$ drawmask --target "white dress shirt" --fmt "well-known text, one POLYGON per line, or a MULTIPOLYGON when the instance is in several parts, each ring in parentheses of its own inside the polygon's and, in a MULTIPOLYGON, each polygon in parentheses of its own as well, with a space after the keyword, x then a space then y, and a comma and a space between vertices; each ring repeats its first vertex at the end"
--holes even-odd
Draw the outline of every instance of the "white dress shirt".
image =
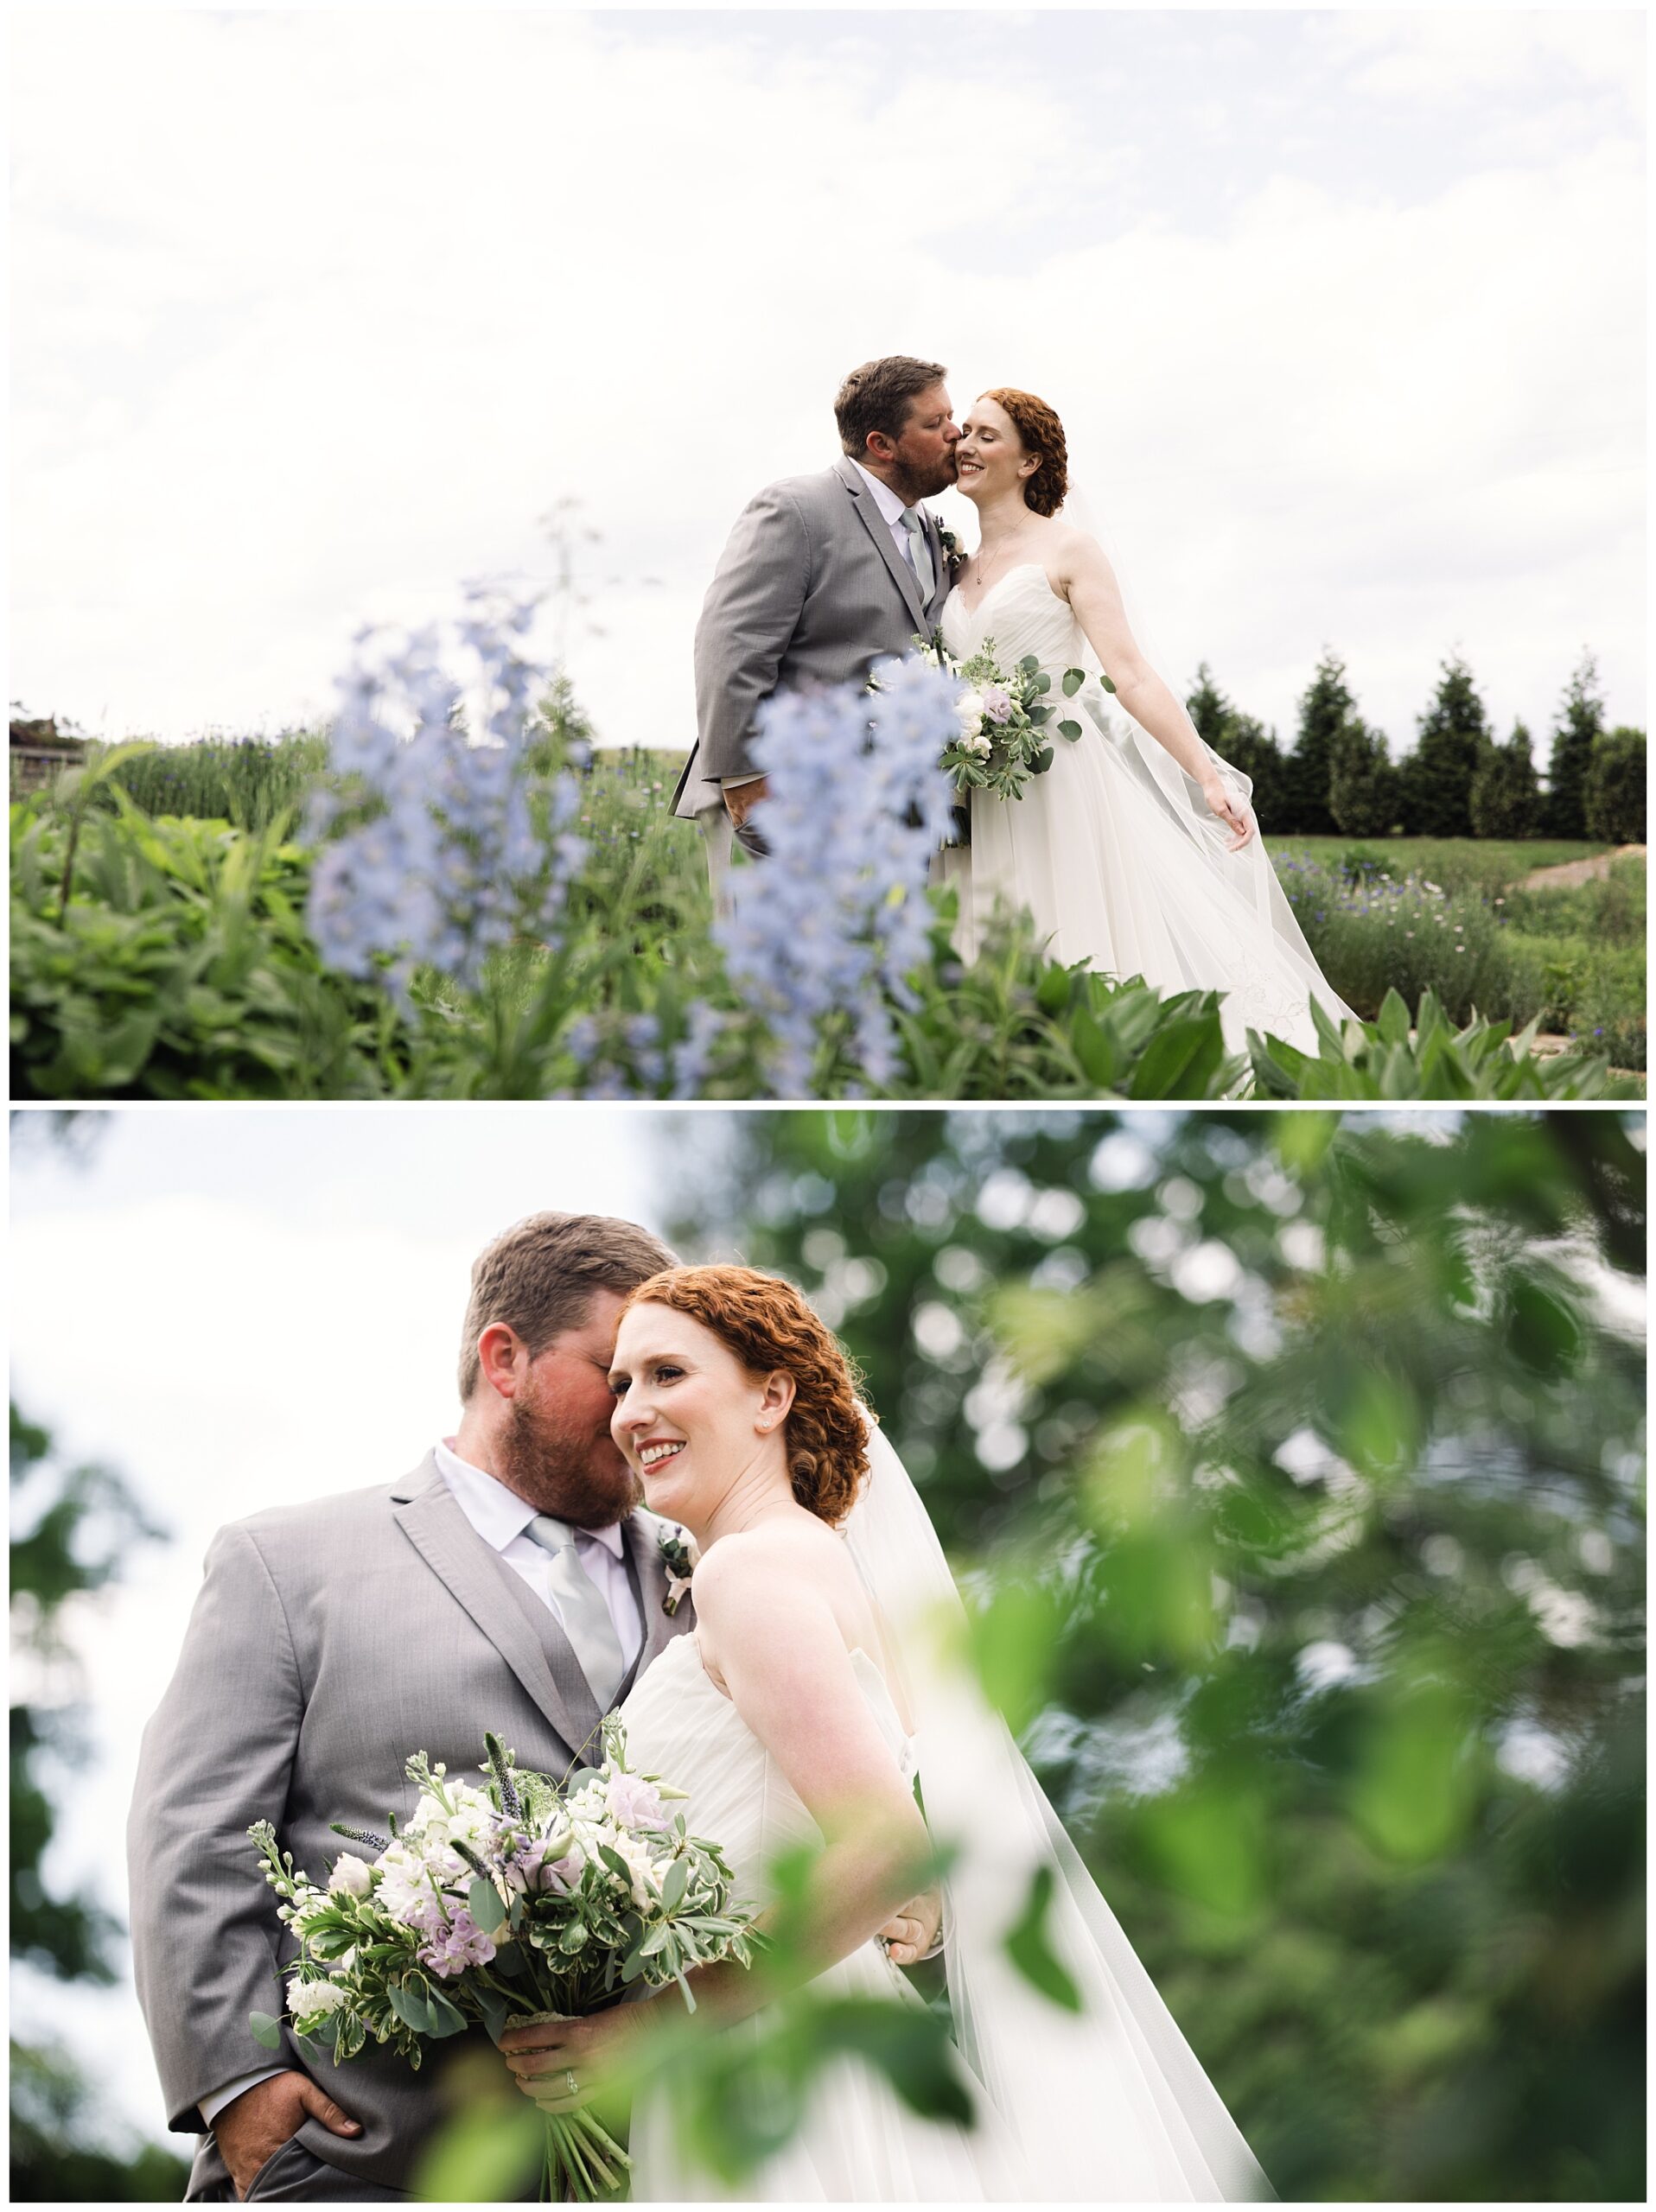
MULTIPOLYGON (((492 1476, 460 1458, 448 1439, 433 1446, 436 1465, 471 1526, 561 1622, 561 1611, 549 1586, 553 1558, 525 1532, 539 1510, 514 1493, 492 1476)), ((603 1596, 627 1665, 631 1666, 644 1641, 643 1622, 627 1571, 621 1525, 598 1530, 575 1529, 576 1556, 583 1568, 603 1596)), ((223 2085, 198 2104, 205 2125, 211 2126, 215 2115, 245 2091, 285 2069, 276 2067, 255 2069, 223 2085)))
MULTIPOLYGON (((560 1609, 550 1586, 552 1555, 525 1532, 541 1509, 522 1498, 494 1477, 459 1458, 449 1439, 433 1447, 437 1467, 472 1527, 562 1623, 560 1609)), ((627 1571, 622 1532, 619 1523, 600 1530, 574 1529, 576 1555, 582 1568, 603 1596, 627 1665, 630 1666, 645 1640, 642 1619, 627 1571)))
MULTIPOLYGON (((905 568, 914 574, 914 563, 908 552, 908 533, 901 518, 910 510, 889 486, 853 460, 852 464, 872 493, 880 513, 890 532, 899 556, 905 568)), ((721 790, 729 790, 761 779, 759 772, 752 772, 721 779, 721 790)))
POLYGON ((913 572, 914 564, 908 550, 909 535, 902 518, 911 509, 889 486, 863 467, 861 463, 853 461, 852 464, 873 493, 877 507, 889 531, 900 558, 907 569, 913 572))

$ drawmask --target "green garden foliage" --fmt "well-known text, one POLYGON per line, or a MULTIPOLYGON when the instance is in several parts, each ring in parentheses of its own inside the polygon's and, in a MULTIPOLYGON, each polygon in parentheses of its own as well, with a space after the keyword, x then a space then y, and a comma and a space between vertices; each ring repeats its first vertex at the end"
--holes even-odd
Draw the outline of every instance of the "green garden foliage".
POLYGON ((309 856, 269 828, 243 833, 221 822, 146 816, 117 787, 111 813, 92 807, 78 819, 36 801, 11 809, 11 1092, 14 1098, 352 1098, 385 1092, 398 1063, 398 1028, 390 1001, 325 969, 304 926, 309 856))
POLYGON ((226 821, 254 830, 296 817, 309 789, 327 762, 328 745, 324 734, 290 733, 273 739, 237 738, 205 739, 182 746, 155 746, 123 762, 110 779, 143 812, 226 821))
MULTIPOLYGON (((525 936, 496 957, 475 992, 425 969, 402 1005, 375 978, 356 981, 324 966, 305 920, 314 857, 283 808, 254 825, 143 810, 126 785, 155 752, 111 750, 11 810, 12 1095, 70 1099, 665 1096, 679 1094, 675 1057, 709 1014, 723 1024, 685 1095, 736 1100, 772 1095, 764 1026, 743 1014, 713 944, 705 868, 696 830, 670 816, 674 758, 646 751, 589 753, 584 717, 564 684, 543 706, 545 762, 584 759, 578 830, 588 855, 567 889, 567 924, 555 949, 525 936)), ((895 1014, 901 1051, 895 1073, 876 1086, 857 1061, 849 1023, 825 1027, 818 1042, 811 1095, 909 1098, 1216 1097, 1253 1078, 1245 1059, 1226 1058, 1213 994, 1160 1000, 1139 981, 1062 968, 1041 957, 1028 924, 1009 920, 964 967, 948 944, 949 899, 935 893, 929 947, 895 1014)), ((1643 1066, 1642 953, 1629 944, 1590 973, 1573 960, 1551 978, 1529 948, 1516 966, 1490 950, 1503 889, 1531 868, 1592 847, 1377 840, 1360 868, 1307 866, 1303 850, 1276 846, 1277 870, 1330 982, 1370 1020, 1392 987, 1414 1007, 1428 988, 1460 1025, 1477 1011, 1521 1029, 1567 975, 1574 1016, 1559 1025, 1622 1067, 1643 1066), (1378 882, 1380 876, 1416 886, 1425 936, 1378 882), (1432 883, 1464 898, 1443 923, 1432 883)), ((1548 1076, 1567 1095, 1593 1095, 1602 1075, 1576 1060, 1548 1076)))
POLYGON ((978 1619, 981 1664, 1132 1942, 1285 2200, 1639 2201, 1644 2186, 1642 1347, 1626 1317, 1644 1255, 1640 1132, 1615 1113, 1472 1115, 1448 1128, 1312 1111, 1264 1117, 1222 1109, 1156 1119, 1058 1109, 1012 1114, 758 1113, 672 1137, 679 1249, 781 1268, 805 1287, 864 1367, 871 1400, 920 1484, 978 1619))
MULTIPOLYGON (((1501 855, 1524 853, 1522 848, 1392 840, 1370 847, 1286 847, 1277 855, 1278 878, 1317 958, 1349 1006, 1372 1023, 1390 995, 1418 1010, 1429 992, 1448 1022, 1464 1030, 1484 1017, 1507 1030, 1562 1034, 1625 1071, 1646 1066, 1645 878, 1640 864, 1632 858, 1615 864, 1608 877, 1578 887, 1529 891, 1510 888, 1516 870, 1501 855), (1405 857, 1416 864, 1395 874, 1405 857)), ((1341 1082, 1360 1085, 1379 1067, 1382 1056, 1359 1047, 1341 1082)), ((1439 1069, 1447 1096, 1467 1096, 1445 1059, 1439 1069)), ((1556 1067, 1547 1076, 1532 1070, 1520 1080, 1548 1085, 1559 1078, 1556 1067)), ((1280 1056, 1278 1083, 1304 1063, 1280 1056)), ((1485 1077, 1505 1084, 1506 1070, 1492 1058, 1485 1077)), ((1513 1096, 1573 1096, 1544 1088, 1519 1090, 1513 1096)))
POLYGON ((1602 1063, 1592 1078, 1582 1079, 1558 1057, 1538 1057, 1529 1050, 1539 1026, 1538 1018, 1509 1050, 1512 1024, 1474 1018, 1462 1029, 1455 1029, 1430 991, 1423 995, 1415 1015, 1393 989, 1386 994, 1375 1024, 1347 1024, 1342 1031, 1313 1006, 1320 1046, 1315 1055, 1251 1033, 1252 1068, 1258 1096, 1303 1100, 1411 1099, 1510 1100, 1629 1096, 1636 1094, 1637 1084, 1613 1078, 1602 1063))
POLYGON ((1586 795, 1589 773, 1595 747, 1604 734, 1604 705, 1599 689, 1596 658, 1586 651, 1567 685, 1555 720, 1551 755, 1545 828, 1554 836, 1579 837, 1589 834, 1586 823, 1586 795))
POLYGON ((1614 1065, 1639 1070, 1646 1066, 1646 961, 1647 879, 1643 861, 1632 855, 1613 863, 1607 875, 1576 887, 1513 892, 1506 898, 1504 942, 1513 976, 1513 997, 1538 1013, 1544 1029, 1577 1036, 1590 1048, 1608 1052, 1614 1065))
POLYGON ((1589 834, 1613 844, 1645 843, 1646 836, 1646 747, 1645 732, 1621 725, 1595 741, 1589 759, 1584 793, 1584 813, 1589 834))
POLYGON ((1533 763, 1529 728, 1519 720, 1506 746, 1492 744, 1474 775, 1469 792, 1469 809, 1474 835, 1481 838, 1525 839, 1534 836, 1541 825, 1545 804, 1533 763))
MULTIPOLYGON (((61 1630, 63 1606, 115 1580, 131 1545, 159 1536, 117 1474, 100 1465, 65 1465, 45 1430, 22 1415, 14 1402, 10 1411, 10 1478, 14 1502, 10 1611, 14 1646, 26 1659, 15 1681, 37 1672, 40 1688, 24 1688, 10 1707, 10 1944, 13 1961, 63 1984, 108 1985, 116 1980, 119 1925, 89 1896, 54 1885, 44 1870, 56 1825, 55 1807, 77 1763, 83 1714, 74 1704, 48 1695, 46 1683, 73 1679, 73 1662, 61 1630)), ((159 2145, 128 2144, 101 2110, 92 2055, 14 2036, 10 2047, 10 2184, 13 2201, 150 2201, 182 2198, 188 2164, 159 2145)))
POLYGON ((1339 829, 1356 836, 1389 836, 1401 823, 1404 803, 1402 779, 1391 759, 1385 733, 1353 717, 1336 735, 1332 750, 1328 808, 1339 829))
POLYGON ((1473 784, 1492 744, 1487 715, 1468 665, 1457 654, 1444 662, 1434 700, 1419 721, 1417 743, 1403 766, 1405 823, 1410 834, 1439 837, 1466 837, 1473 834, 1471 796, 1473 784))

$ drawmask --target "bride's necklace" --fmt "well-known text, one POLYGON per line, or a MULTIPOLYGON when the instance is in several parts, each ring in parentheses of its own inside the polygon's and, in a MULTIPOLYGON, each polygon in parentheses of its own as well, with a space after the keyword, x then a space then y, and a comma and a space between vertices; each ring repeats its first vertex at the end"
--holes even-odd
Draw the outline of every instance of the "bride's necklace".
POLYGON ((981 543, 977 555, 971 581, 977 588, 977 602, 980 605, 988 588, 985 571, 990 566, 998 564, 1007 549, 1015 550, 1020 542, 1016 537, 1003 541, 996 549, 993 562, 986 561, 981 543))

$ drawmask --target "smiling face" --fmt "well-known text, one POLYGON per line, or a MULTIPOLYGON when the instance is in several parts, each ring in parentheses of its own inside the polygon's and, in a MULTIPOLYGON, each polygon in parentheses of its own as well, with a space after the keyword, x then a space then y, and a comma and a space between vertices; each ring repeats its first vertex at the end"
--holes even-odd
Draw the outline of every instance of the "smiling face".
POLYGON ((1014 491, 1022 500, 1023 484, 1036 473, 1040 456, 1028 452, 1015 422, 998 403, 986 397, 978 399, 963 426, 956 454, 958 489, 975 502, 991 500, 1014 491))
POLYGON ((736 1485, 762 1464, 777 1458, 791 1387, 783 1377, 751 1375, 717 1333, 691 1316, 663 1306, 641 1303, 631 1306, 621 1319, 609 1376, 611 1436, 642 1482, 646 1505, 653 1511, 701 1529, 736 1485))
POLYGON ((505 1422, 494 1444, 496 1472, 508 1487, 539 1510, 587 1529, 604 1528, 615 1522, 638 1503, 638 1477, 611 1433, 608 1373, 623 1298, 613 1290, 596 1290, 583 1323, 557 1335, 527 1365, 522 1382, 506 1403, 505 1422))
POLYGON ((952 419, 952 404, 946 386, 939 382, 914 397, 908 403, 908 412, 901 435, 895 439, 876 432, 870 437, 869 459, 880 461, 891 488, 909 505, 942 492, 955 481, 954 448, 962 433, 952 419))

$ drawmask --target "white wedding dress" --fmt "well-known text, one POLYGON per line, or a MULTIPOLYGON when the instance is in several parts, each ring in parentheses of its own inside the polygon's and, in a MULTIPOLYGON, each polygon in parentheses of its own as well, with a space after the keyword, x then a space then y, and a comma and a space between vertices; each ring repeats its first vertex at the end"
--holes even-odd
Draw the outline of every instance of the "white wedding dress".
MULTIPOLYGON (((638 1682, 621 1709, 630 1768, 661 1776, 690 1793, 685 1810, 691 1832, 719 1842, 733 1871, 738 1898, 762 1905, 765 1867, 780 1852, 821 1836, 806 1808, 762 1745, 706 1673, 694 1633, 674 1637, 638 1682)), ((832 2061, 818 2077, 804 2123, 788 2145, 750 2177, 742 2193, 745 2201, 782 2202, 980 2202, 989 2194, 980 2173, 984 2148, 954 2125, 923 2120, 904 2107, 877 2072, 855 2058, 832 2061)), ((665 2098, 646 2094, 634 2108, 631 2134, 632 2196, 644 2202, 710 2202, 726 2195, 714 2177, 689 2169, 665 2098)), ((917 2007, 922 2000, 872 1940, 831 1969, 815 1986, 836 1996, 874 1997, 917 2007)), ((883 1679, 874 1662, 860 1649, 851 1655, 857 1682, 906 1777, 912 1774, 912 1752, 883 1679)), ((761 2050, 765 2031, 762 2012, 726 2031, 761 2050)))
MULTIPOLYGON (((1319 1047, 1309 1007, 1314 997, 1336 1024, 1353 1017, 1319 970, 1257 834, 1239 853, 1226 852, 1231 832, 1210 813, 1195 782, 1116 705, 1098 680, 1099 663, 1067 602, 1054 592, 1040 563, 1023 563, 1006 573, 970 611, 957 590, 945 601, 940 633, 952 655, 965 660, 990 641, 1002 672, 1032 654, 1049 677, 1051 767, 1010 802, 978 791, 971 794, 971 844, 939 854, 933 875, 960 890, 959 952, 970 959, 997 900, 1029 911, 1051 957, 1067 964, 1082 960, 1119 979, 1138 975, 1165 996, 1194 988, 1223 991, 1220 1018, 1229 1052, 1245 1052, 1250 1027, 1315 1054, 1319 1047), (1066 701, 1061 677, 1072 667, 1087 671, 1082 690, 1066 701), (1064 718, 1082 724, 1078 741, 1056 734, 1064 718)), ((1222 779, 1245 800, 1250 779, 1213 754, 1222 779)))

